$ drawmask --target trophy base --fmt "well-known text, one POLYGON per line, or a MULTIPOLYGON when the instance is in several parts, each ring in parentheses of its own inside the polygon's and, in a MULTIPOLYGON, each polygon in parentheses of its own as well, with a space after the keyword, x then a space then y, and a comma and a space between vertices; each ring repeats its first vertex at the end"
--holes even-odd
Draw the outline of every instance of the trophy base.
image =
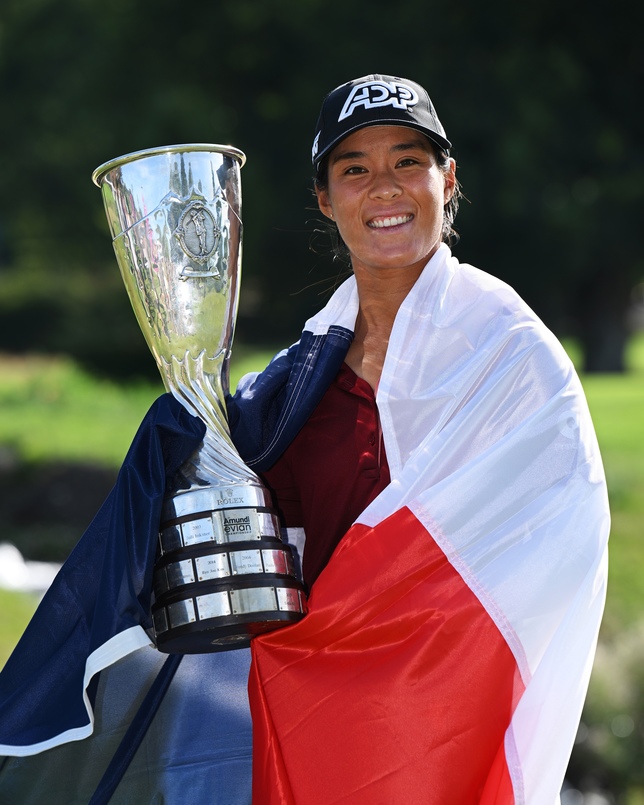
POLYGON ((210 625, 206 622, 190 624, 172 629, 157 636, 157 649, 163 653, 200 654, 227 651, 250 647, 251 638, 297 622, 302 618, 302 613, 276 612, 266 612, 266 620, 257 620, 257 615, 235 616, 218 619, 219 623, 210 625))
POLYGON ((163 597, 151 608, 158 650, 165 653, 207 653, 247 647, 254 636, 298 622, 306 612, 306 600, 298 580, 265 573, 261 579, 251 575, 224 582, 197 583, 163 597))
POLYGON ((278 515, 267 505, 267 494, 262 486, 201 487, 166 499, 159 536, 159 550, 153 574, 154 603, 151 607, 156 646, 163 653, 207 653, 247 647, 252 637, 299 621, 307 611, 305 594, 290 547, 281 541, 278 515))

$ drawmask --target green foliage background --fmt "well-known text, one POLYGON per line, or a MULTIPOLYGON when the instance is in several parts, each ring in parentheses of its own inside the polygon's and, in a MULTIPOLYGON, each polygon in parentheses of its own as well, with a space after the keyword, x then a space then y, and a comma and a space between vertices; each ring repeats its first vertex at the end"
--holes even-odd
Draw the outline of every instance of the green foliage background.
POLYGON ((456 222, 462 235, 457 256, 509 281, 559 335, 574 335, 582 340, 588 370, 621 370, 628 328, 627 311, 633 287, 644 278, 640 230, 644 189, 641 94, 644 59, 640 37, 644 8, 626 0, 616 0, 609 9, 575 0, 563 4, 549 0, 436 3, 414 0, 397 3, 355 0, 196 0, 182 7, 164 0, 129 3, 121 0, 4 0, 0 13, 0 148, 3 155, 0 201, 0 350, 65 352, 106 375, 155 374, 127 302, 111 249, 99 192, 89 181, 92 170, 103 162, 135 150, 179 142, 230 142, 248 153, 243 175, 245 238, 244 276, 238 331, 241 341, 258 343, 291 341, 342 271, 330 258, 312 203, 309 154, 321 97, 338 83, 375 71, 413 77, 428 87, 452 141, 467 199, 456 222))

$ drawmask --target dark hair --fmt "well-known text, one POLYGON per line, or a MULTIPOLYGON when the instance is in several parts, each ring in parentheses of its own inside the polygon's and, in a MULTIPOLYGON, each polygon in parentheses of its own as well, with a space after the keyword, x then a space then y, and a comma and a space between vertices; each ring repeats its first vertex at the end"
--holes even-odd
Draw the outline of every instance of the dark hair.
MULTIPOLYGON (((455 179, 454 190, 450 199, 444 206, 444 212, 442 234, 442 240, 449 245, 456 243, 460 237, 453 227, 459 206, 459 201, 462 196, 459 181, 455 179)), ((332 221, 328 221, 327 226, 328 232, 331 237, 334 256, 349 263, 349 255, 348 250, 342 239, 336 224, 332 221)), ((326 190, 328 186, 328 167, 329 155, 321 161, 318 171, 313 180, 316 190, 326 190)), ((439 168, 445 175, 449 172, 449 153, 441 149, 427 138, 428 143, 432 150, 439 168)))

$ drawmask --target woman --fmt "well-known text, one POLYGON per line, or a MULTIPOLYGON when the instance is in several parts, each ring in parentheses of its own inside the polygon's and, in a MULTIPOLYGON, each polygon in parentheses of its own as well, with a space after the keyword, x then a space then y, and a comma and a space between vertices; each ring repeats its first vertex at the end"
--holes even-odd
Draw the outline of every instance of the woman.
MULTIPOLYGON (((312 152, 320 210, 338 227, 354 273, 307 324, 299 341, 257 375, 246 377, 228 403, 232 436, 243 458, 272 488, 289 539, 298 550, 309 595, 309 614, 293 626, 253 639, 250 678, 248 650, 185 656, 166 695, 153 687, 156 704, 133 717, 143 735, 146 715, 164 699, 130 766, 137 741, 128 737, 93 802, 249 803, 251 761, 246 679, 252 711, 253 801, 258 805, 529 803, 556 803, 585 695, 605 594, 608 507, 600 457, 579 381, 557 340, 506 284, 453 258, 447 244, 458 193, 449 142, 424 89, 408 80, 374 74, 340 86, 324 100, 312 152)), ((147 636, 150 566, 129 560, 136 537, 152 544, 166 482, 203 439, 203 426, 168 394, 154 405, 135 440, 114 491, 63 569, 0 678, 0 753, 19 756, 0 762, 0 795, 9 801, 87 803, 151 679, 169 681, 147 636), (102 635, 131 636, 130 655, 114 655, 114 641, 102 635)))
POLYGON ((604 600, 608 509, 600 457, 578 378, 559 343, 508 286, 475 268, 459 264, 443 241, 451 226, 458 191, 450 145, 425 90, 412 81, 374 74, 338 87, 323 102, 313 152, 319 210, 336 224, 354 274, 306 326, 300 342, 274 360, 264 373, 244 379, 229 406, 234 438, 244 459, 263 474, 302 559, 305 582, 310 589, 309 614, 298 625, 254 639, 250 689, 254 736, 254 801, 264 803, 545 803, 557 801, 582 708, 604 600))
POLYGON ((336 225, 355 278, 359 305, 351 340, 342 368, 325 397, 277 465, 264 475, 289 525, 298 518, 309 536, 304 559, 305 580, 310 586, 340 539, 367 504, 390 482, 375 396, 398 308, 445 237, 449 236, 457 202, 455 161, 444 152, 449 146, 426 93, 419 86, 374 76, 372 80, 348 84, 328 97, 319 123, 323 147, 315 156, 315 187, 320 210, 336 225), (352 115, 344 118, 348 125, 340 132, 334 129, 335 105, 346 104, 347 93, 356 95, 354 87, 365 87, 379 98, 384 86, 391 103, 370 109, 355 101, 352 115), (412 122, 414 128, 397 124, 395 103, 405 87, 402 123, 412 122), (317 471, 293 469, 302 456, 314 458, 317 471), (298 492, 293 488, 296 477, 301 481, 298 492), (451 202, 450 215, 443 212, 451 202))

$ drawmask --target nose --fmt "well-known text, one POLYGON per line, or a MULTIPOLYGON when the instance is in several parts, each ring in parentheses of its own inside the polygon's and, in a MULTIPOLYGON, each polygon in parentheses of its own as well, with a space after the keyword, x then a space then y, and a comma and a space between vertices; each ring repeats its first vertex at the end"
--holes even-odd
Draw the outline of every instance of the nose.
POLYGON ((381 169, 383 170, 374 171, 370 189, 370 198, 391 199, 397 197, 402 193, 402 188, 396 177, 395 172, 389 169, 381 169))

